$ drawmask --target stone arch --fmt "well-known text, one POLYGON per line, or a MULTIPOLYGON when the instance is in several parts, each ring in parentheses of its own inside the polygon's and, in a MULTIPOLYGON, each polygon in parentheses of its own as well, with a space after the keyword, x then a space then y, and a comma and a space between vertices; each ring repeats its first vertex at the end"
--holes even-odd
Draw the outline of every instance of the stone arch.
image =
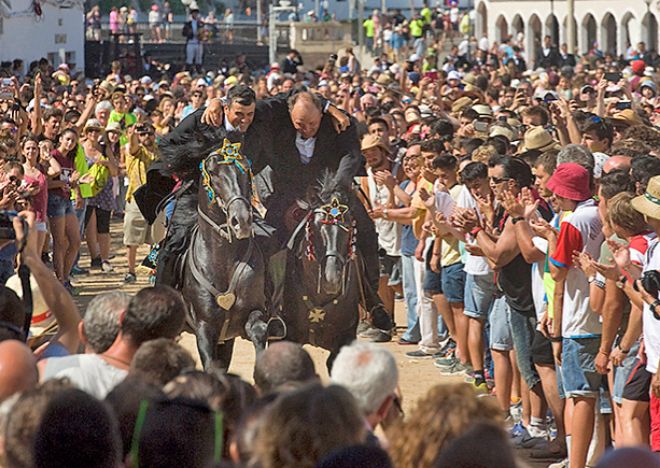
POLYGON ((525 26, 524 21, 521 15, 520 14, 516 14, 513 19, 511 23, 512 34, 517 35, 520 33, 525 33, 525 26))
POLYGON ((597 25, 596 21, 594 17, 591 13, 586 14, 581 23, 581 53, 587 53, 591 49, 593 45, 597 40, 597 25))
POLYGON ((504 39, 508 37, 509 35, 508 23, 504 15, 500 15, 497 19, 495 25, 496 23, 496 40, 500 42, 504 39))
POLYGON ((557 18, 555 14, 551 13, 546 19, 545 23, 544 36, 547 35, 551 37, 553 45, 558 46, 560 38, 559 37, 559 23, 557 18))
POLYGON ((648 12, 644 15, 641 25, 642 23, 641 34, 642 32, 641 40, 646 43, 647 49, 650 51, 658 51, 658 22, 656 16, 652 12, 648 12))
POLYGON ((535 56, 536 52, 542 43, 542 37, 543 33, 542 28, 542 22, 537 14, 532 14, 528 20, 526 38, 526 51, 528 60, 532 60, 535 56))
POLYGON ((618 45, 620 54, 625 54, 625 53, 629 46, 634 45, 636 41, 636 38, 630 32, 638 30, 635 26, 637 25, 635 17, 633 13, 628 10, 623 16, 621 20, 619 28, 619 32, 618 45))
POLYGON ((487 8, 485 2, 481 2, 478 6, 476 10, 475 27, 475 35, 479 38, 487 34, 488 25, 488 21, 487 8))
MULTIPOLYGON (((563 20, 562 26, 561 43, 568 43, 568 15, 563 20)), ((578 45, 579 41, 578 38, 580 31, 578 28, 578 24, 574 16, 573 20, 574 28, 574 44, 573 44, 575 52, 579 52, 578 45)))

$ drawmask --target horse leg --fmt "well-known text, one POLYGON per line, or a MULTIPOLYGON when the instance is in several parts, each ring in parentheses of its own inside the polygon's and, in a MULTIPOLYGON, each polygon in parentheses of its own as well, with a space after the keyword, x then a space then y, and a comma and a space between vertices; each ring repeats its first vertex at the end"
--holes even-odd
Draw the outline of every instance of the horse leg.
POLYGON ((216 359, 215 349, 219 336, 219 332, 218 328, 209 323, 201 320, 197 325, 195 332, 198 350, 201 360, 204 369, 209 369, 214 363, 216 359))
POLYGON ((260 310, 254 310, 249 315, 245 325, 246 335, 254 345, 256 354, 259 355, 265 349, 267 338, 267 324, 265 320, 265 313, 260 310))
POLYGON ((216 360, 214 367, 220 370, 225 373, 228 371, 233 353, 235 339, 233 338, 228 340, 223 343, 217 343, 215 347, 216 360))
POLYGON ((332 366, 338 354, 343 346, 351 344, 356 338, 354 331, 346 336, 339 337, 338 341, 334 347, 330 350, 330 354, 326 361, 326 365, 329 375, 331 372, 332 366))

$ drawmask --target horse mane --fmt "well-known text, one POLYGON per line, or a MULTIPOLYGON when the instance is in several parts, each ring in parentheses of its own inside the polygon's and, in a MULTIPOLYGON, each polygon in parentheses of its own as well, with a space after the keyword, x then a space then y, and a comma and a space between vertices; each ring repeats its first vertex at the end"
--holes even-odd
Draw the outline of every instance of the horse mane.
POLYGON ((327 203, 331 200, 332 196, 339 196, 340 201, 346 201, 347 197, 346 190, 336 181, 336 173, 328 169, 325 169, 317 181, 317 191, 316 195, 322 203, 327 203))
MULTIPOLYGON (((160 153, 167 169, 167 174, 184 178, 192 174, 198 174, 198 169, 200 162, 206 158, 214 151, 222 147, 224 139, 212 141, 210 141, 199 132, 189 140, 184 142, 167 140, 159 144, 160 153)), ((232 142, 240 141, 240 133, 232 132, 225 137, 232 142)))

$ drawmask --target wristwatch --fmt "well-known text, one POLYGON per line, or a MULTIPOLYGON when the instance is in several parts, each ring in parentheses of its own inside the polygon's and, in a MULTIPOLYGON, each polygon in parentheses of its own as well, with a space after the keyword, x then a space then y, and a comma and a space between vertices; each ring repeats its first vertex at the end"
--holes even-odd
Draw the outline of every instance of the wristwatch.
POLYGON ((516 225, 515 224, 521 221, 523 221, 526 219, 522 216, 518 216, 520 217, 516 217, 512 218, 512 224, 516 225))
POLYGON ((388 218, 388 210, 389 209, 385 208, 382 213, 383 213, 383 217, 386 221, 388 218))
POLYGON ((627 277, 625 275, 621 275, 616 283, 617 288, 622 289, 624 288, 627 281, 627 277))

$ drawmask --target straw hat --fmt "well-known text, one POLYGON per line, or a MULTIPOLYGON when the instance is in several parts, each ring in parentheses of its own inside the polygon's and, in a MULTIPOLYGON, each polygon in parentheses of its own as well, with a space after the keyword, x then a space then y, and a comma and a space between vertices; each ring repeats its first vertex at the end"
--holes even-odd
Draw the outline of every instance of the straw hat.
POLYGON ((655 219, 660 219, 660 176, 655 176, 650 179, 645 192, 644 195, 638 196, 632 199, 632 204, 633 208, 644 215, 648 216, 655 219))
POLYGON ((382 149, 385 153, 390 154, 390 149, 379 137, 375 135, 368 134, 363 137, 361 144, 361 151, 365 151, 374 148, 378 147, 382 149))
POLYGON ((100 121, 97 119, 93 118, 88 120, 87 121, 84 126, 84 132, 91 129, 102 131, 104 130, 104 128, 100 121))
POLYGON ((122 133, 121 125, 117 122, 109 122, 106 127, 106 132, 111 132, 122 133))
POLYGON ((525 132, 523 142, 523 151, 535 150, 546 151, 558 146, 558 143, 547 130, 540 126, 538 127, 531 127, 525 132))
MULTIPOLYGON (((30 282, 32 291, 33 313, 31 323, 30 331, 33 336, 40 336, 48 329, 55 324, 55 319, 44 300, 43 296, 35 279, 31 275, 30 282)), ((23 297, 23 291, 20 278, 15 274, 8 279, 6 283, 6 287, 12 290, 21 298, 23 297)))
POLYGON ((617 113, 612 116, 613 123, 619 123, 624 124, 630 126, 644 125, 644 123, 638 114, 634 110, 630 109, 626 109, 617 113))
POLYGON ((464 108, 472 106, 474 102, 472 99, 466 96, 464 96, 458 99, 457 99, 452 103, 451 110, 452 113, 457 113, 461 112, 464 108))

